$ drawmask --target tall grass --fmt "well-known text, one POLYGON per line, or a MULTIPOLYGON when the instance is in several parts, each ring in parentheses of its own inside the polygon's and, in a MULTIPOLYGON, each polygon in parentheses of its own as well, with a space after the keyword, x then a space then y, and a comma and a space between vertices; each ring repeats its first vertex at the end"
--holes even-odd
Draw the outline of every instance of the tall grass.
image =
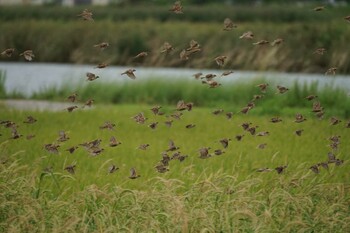
MULTIPOLYGON (((229 108, 235 112, 239 112, 244 106, 253 99, 254 95, 261 94, 260 89, 256 86, 261 83, 267 82, 264 78, 258 78, 250 82, 238 82, 232 83, 228 82, 224 83, 221 87, 214 89, 209 88, 198 81, 182 80, 172 80, 169 78, 154 78, 147 80, 141 80, 136 83, 124 82, 117 83, 95 82, 87 84, 83 83, 73 86, 69 84, 64 85, 60 88, 54 87, 34 93, 30 98, 44 100, 50 100, 63 101, 69 95, 75 91, 79 94, 81 101, 85 101, 93 97, 96 103, 131 104, 150 104, 175 105, 178 100, 182 99, 192 101, 196 106, 209 107, 218 107, 229 108)), ((263 99, 258 101, 256 105, 257 107, 251 111, 251 114, 262 114, 267 115, 280 114, 287 114, 293 109, 302 109, 311 111, 312 103, 306 100, 305 97, 312 94, 319 96, 319 100, 326 110, 326 115, 330 115, 335 114, 344 117, 350 117, 350 99, 346 90, 329 86, 322 88, 315 82, 311 84, 299 84, 295 83, 288 87, 290 91, 282 95, 277 95, 276 81, 268 81, 270 85, 263 99)))
MULTIPOLYGON (((96 6, 88 6, 92 12, 95 20, 100 20, 123 21, 131 19, 138 20, 152 19, 158 21, 176 21, 201 22, 222 22, 225 17, 229 17, 238 22, 272 22, 276 23, 285 22, 291 23, 292 22, 324 22, 345 17, 348 13, 350 6, 326 6, 326 10, 322 13, 311 11, 316 6, 313 4, 305 4, 301 6, 296 6, 295 4, 285 5, 260 5, 256 6, 248 5, 229 5, 225 4, 203 5, 192 6, 184 4, 184 14, 178 15, 169 12, 171 4, 164 6, 157 6, 147 1, 147 4, 102 7, 96 6)), ((6 6, 0 7, 0 21, 31 20, 43 20, 66 21, 76 20, 78 15, 86 6, 67 7, 51 6, 42 7, 38 6, 6 6)))
POLYGON ((187 67, 198 68, 218 68, 213 58, 225 54, 228 58, 225 69, 252 70, 275 70, 291 72, 312 72, 325 73, 329 67, 338 67, 337 73, 350 73, 350 63, 349 54, 343 49, 347 47, 347 39, 350 35, 347 22, 341 18, 325 23, 307 23, 303 22, 289 23, 258 22, 238 23, 238 28, 229 32, 222 31, 222 23, 216 22, 160 22, 152 19, 138 20, 130 20, 114 22, 109 20, 90 22, 72 21, 68 22, 52 21, 32 21, 10 21, 1 23, 0 47, 4 48, 15 47, 17 53, 11 58, 1 58, 2 61, 19 61, 18 53, 31 48, 36 55, 35 62, 46 62, 89 63, 95 64, 106 62, 110 64, 134 66, 138 65, 147 66, 187 67), (188 47, 191 39, 197 40, 202 47, 202 51, 192 55, 188 61, 181 61, 179 57, 181 50, 188 47), (280 46, 253 46, 252 43, 259 40, 267 40, 272 41, 280 37, 286 41, 280 46), (175 51, 167 55, 159 53, 165 40, 174 45, 175 51), (247 31, 253 31, 255 35, 254 41, 243 40, 238 37, 247 31), (103 41, 110 42, 110 47, 101 52, 92 46, 103 41), (148 51, 149 55, 144 59, 136 60, 132 58, 142 51, 148 51), (313 54, 314 50, 320 47, 326 48, 327 52, 324 56, 313 54))
MULTIPOLYGON (((33 195, 40 181, 28 166, 20 165, 18 160, 0 163, 0 184, 2 191, 0 195, 0 229, 4 232, 25 232, 29 231, 42 232, 97 232, 120 232, 124 231, 131 232, 151 231, 164 232, 239 232, 288 232, 296 230, 310 232, 346 232, 350 231, 349 216, 349 185, 338 183, 324 183, 324 177, 316 178, 313 174, 300 172, 276 178, 266 186, 262 177, 252 177, 242 181, 237 181, 238 173, 228 174, 219 171, 209 176, 204 175, 193 180, 189 188, 184 188, 182 181, 177 179, 166 179, 158 177, 145 181, 148 190, 127 189, 114 185, 102 186, 90 185, 68 197, 52 196, 49 190, 43 190, 42 195, 37 196, 33 195)), ((48 179, 51 174, 44 174, 44 179, 48 179)), ((69 188, 63 187, 62 194, 69 188)))

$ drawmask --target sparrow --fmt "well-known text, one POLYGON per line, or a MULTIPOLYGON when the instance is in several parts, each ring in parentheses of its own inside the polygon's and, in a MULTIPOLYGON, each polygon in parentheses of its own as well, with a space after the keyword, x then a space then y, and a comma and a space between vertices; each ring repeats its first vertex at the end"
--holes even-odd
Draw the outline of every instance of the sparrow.
POLYGON ((87 80, 85 81, 91 81, 95 80, 99 78, 99 76, 97 76, 93 73, 87 72, 86 74, 87 80))
POLYGON ((32 124, 36 122, 37 122, 37 118, 36 120, 33 116, 27 116, 27 118, 24 122, 23 120, 23 123, 32 124))
POLYGON ((11 57, 13 54, 15 49, 13 48, 10 48, 6 49, 2 52, 1 53, 2 57, 3 56, 11 57))
POLYGON ((237 28, 237 25, 234 25, 233 21, 229 18, 225 18, 224 22, 224 26, 223 30, 225 31, 229 31, 235 28, 237 28))
POLYGON ((314 8, 313 7, 313 11, 318 11, 316 12, 321 11, 322 11, 326 8, 323 6, 319 6, 314 8))
POLYGON ((309 95, 306 97, 304 98, 307 99, 309 101, 313 100, 314 99, 319 97, 316 95, 309 95))
POLYGON ((284 42, 284 39, 280 38, 278 38, 274 40, 271 44, 271 46, 279 45, 284 42))
POLYGON ((161 49, 160 53, 169 53, 174 50, 173 46, 168 42, 164 42, 164 43, 161 49))
POLYGON ((22 53, 18 55, 20 56, 24 56, 25 60, 30 61, 32 61, 35 56, 32 50, 27 50, 22 53))
POLYGON ((277 85, 277 90, 279 91, 275 94, 282 94, 288 91, 289 89, 283 86, 277 85))
POLYGON ((78 95, 77 93, 74 93, 70 95, 67 97, 67 100, 71 102, 75 102, 78 95))
POLYGON ((265 40, 261 40, 252 44, 255 45, 265 45, 271 43, 269 41, 265 40))
POLYGON ((183 8, 181 4, 181 1, 176 1, 173 5, 169 10, 170 11, 175 13, 176 14, 183 14, 183 8))
POLYGON ((103 42, 98 44, 93 45, 93 47, 98 48, 102 51, 103 50, 109 47, 109 43, 107 42, 103 42))
POLYGON ((84 9, 82 13, 76 16, 80 17, 85 21, 94 21, 92 17, 93 15, 93 13, 87 9, 84 9))
POLYGON ((211 153, 210 155, 209 152, 210 147, 204 147, 200 149, 199 150, 200 155, 199 158, 204 159, 211 157, 211 153))
POLYGON ((324 48, 318 48, 312 53, 314 54, 323 55, 326 51, 326 49, 324 48))
POLYGON ((135 169, 136 168, 131 168, 130 170, 130 174, 129 178, 131 179, 135 179, 140 177, 139 173, 138 175, 137 173, 135 169))
POLYGON ((109 141, 109 146, 111 147, 115 147, 121 144, 123 144, 117 140, 114 136, 111 136, 110 140, 109 141))
POLYGON ((227 56, 221 55, 223 56, 219 56, 214 59, 218 66, 223 67, 225 62, 227 58, 227 56))
POLYGON ((113 164, 108 168, 108 172, 111 174, 115 172, 120 168, 118 167, 117 167, 113 164))
POLYGON ((71 174, 75 174, 75 171, 76 165, 71 165, 67 166, 63 169, 65 170, 71 174))
POLYGON ((134 69, 128 69, 128 70, 120 74, 122 75, 126 74, 129 78, 134 79, 132 80, 136 79, 136 77, 134 73, 136 70, 134 69))
POLYGON ((328 69, 325 73, 325 75, 335 75, 337 70, 337 67, 332 67, 328 69))
POLYGON ((254 38, 254 34, 250 31, 248 31, 244 33, 238 38, 243 39, 249 39, 250 40, 254 38))
POLYGON ((143 52, 138 53, 137 55, 132 58, 136 59, 141 58, 148 56, 148 52, 143 51, 143 52))

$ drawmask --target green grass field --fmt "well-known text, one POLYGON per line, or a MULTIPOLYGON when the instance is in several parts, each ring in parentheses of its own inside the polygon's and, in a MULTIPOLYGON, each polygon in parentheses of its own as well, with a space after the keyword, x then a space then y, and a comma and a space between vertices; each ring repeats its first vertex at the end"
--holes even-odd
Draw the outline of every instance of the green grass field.
POLYGON ((150 111, 151 105, 98 105, 92 109, 79 109, 69 113, 65 111, 53 112, 31 112, 12 110, 1 107, 1 120, 11 120, 19 124, 18 131, 23 137, 11 140, 11 130, 1 127, 1 190, 1 208, 0 229, 7 231, 70 231, 99 232, 132 231, 191 232, 195 231, 212 232, 286 232, 290 231, 323 232, 346 232, 350 229, 349 220, 350 179, 348 157, 350 134, 343 118, 341 124, 331 126, 328 118, 319 121, 310 113, 305 115, 307 122, 294 123, 294 114, 285 115, 280 123, 269 123, 271 116, 264 116, 236 114, 229 121, 224 114, 215 115, 211 112, 217 108, 195 107, 192 111, 184 112, 181 120, 174 120, 171 128, 165 127, 166 116, 174 112, 175 105, 162 106, 166 115, 156 116, 150 111), (188 156, 183 162, 171 160, 168 172, 161 174, 154 168, 162 158, 161 153, 166 150, 171 138, 180 149, 181 153, 188 156), (344 160, 341 166, 329 165, 329 170, 321 168, 319 175, 312 172, 308 167, 328 160, 327 153, 331 152, 329 136, 339 135, 341 143, 338 150, 334 152, 337 158, 344 160), (102 139, 101 147, 105 149, 100 155, 93 157, 81 146, 71 155, 65 149, 93 139, 102 139), (224 154, 206 159, 199 159, 199 148, 211 147, 210 153, 223 148, 218 141, 223 138, 232 138, 224 154), (44 149, 44 144, 56 143, 60 129, 66 131, 70 139, 62 143, 58 154, 51 154, 44 149), (244 122, 251 122, 253 126, 258 125, 257 132, 270 131, 270 136, 252 136, 240 126, 244 122), (272 169, 282 165, 289 165, 281 175, 276 172, 258 173, 256 169, 268 167, 272 169), (142 111, 148 119, 145 124, 138 124, 131 118, 142 111), (98 129, 107 121, 117 124, 114 131, 98 129), (123 143, 113 148, 108 146, 109 138, 113 135, 123 143), (131 166, 142 176, 134 180, 128 178, 131 166), (39 120, 33 124, 22 124, 29 114, 39 120), (75 175, 68 173, 64 167, 76 164, 75 175), (113 174, 108 173, 108 167, 113 164, 120 168, 113 174), (145 142, 151 145, 144 151, 136 148, 145 142), (158 127, 153 130, 147 126, 152 122, 159 122, 158 127), (237 134, 245 134, 241 142, 234 139, 237 134), (295 134, 296 129, 305 129, 301 137, 295 134), (265 149, 256 148, 260 143, 268 143, 265 149), (190 130, 184 127, 191 123, 197 125, 190 130), (29 134, 36 134, 30 141, 24 138, 29 134), (52 167, 52 171, 44 172, 47 167, 52 167))

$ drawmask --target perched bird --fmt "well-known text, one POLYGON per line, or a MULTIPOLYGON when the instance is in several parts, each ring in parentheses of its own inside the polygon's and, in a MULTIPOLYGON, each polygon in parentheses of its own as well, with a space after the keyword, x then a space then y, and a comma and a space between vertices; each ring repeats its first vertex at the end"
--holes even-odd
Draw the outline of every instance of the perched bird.
POLYGON ((76 106, 70 106, 65 109, 66 110, 69 112, 71 112, 79 107, 75 105, 76 106))
POLYGON ((282 94, 288 91, 289 89, 283 86, 279 85, 277 85, 277 90, 279 91, 275 94, 282 94))
POLYGON ((100 77, 94 74, 95 73, 87 72, 86 74, 87 80, 85 81, 91 81, 95 80, 99 78, 100 77))
POLYGON ((265 93, 267 88, 269 85, 268 83, 261 83, 263 84, 258 84, 257 87, 259 87, 262 93, 265 93))
POLYGON ((279 45, 283 43, 284 41, 284 39, 280 38, 278 38, 274 40, 271 44, 271 46, 279 45))
POLYGON ((138 149, 142 150, 146 150, 150 145, 151 144, 142 144, 140 145, 139 145, 138 149))
POLYGON ((313 7, 313 11, 318 11, 316 12, 322 11, 326 8, 323 6, 319 6, 314 8, 313 7))
POLYGON ((77 93, 73 93, 67 97, 67 100, 71 102, 75 102, 78 95, 77 93))
POLYGON ((148 52, 143 51, 143 52, 138 53, 137 55, 132 58, 136 59, 141 58, 148 56, 148 52))
POLYGON ((304 130, 302 129, 298 129, 300 130, 296 130, 295 133, 297 136, 301 136, 304 130))
POLYGON ((199 151, 200 155, 199 158, 204 159, 211 157, 211 153, 210 155, 209 152, 210 147, 202 147, 204 148, 200 148, 199 151))
POLYGON ((64 170, 65 170, 71 174, 75 174, 75 171, 76 165, 69 165, 65 167, 64 170))
POLYGON ((295 121, 293 122, 300 123, 307 120, 302 114, 298 113, 295 115, 295 121))
POLYGON ((254 34, 250 31, 248 31, 244 33, 238 38, 243 39, 249 39, 250 40, 254 38, 254 34))
POLYGON ((337 67, 332 67, 328 69, 325 73, 325 75, 335 75, 337 70, 337 67))
POLYGON ((139 173, 138 175, 137 173, 135 169, 136 168, 131 168, 130 170, 130 174, 129 178, 131 179, 135 179, 140 177, 139 173))
POLYGON ((225 18, 224 23, 223 22, 224 26, 223 30, 225 31, 229 31, 235 28, 237 28, 237 25, 234 25, 233 21, 229 18, 225 18))
POLYGON ((109 146, 111 147, 115 147, 123 143, 121 143, 121 142, 117 140, 114 136, 111 136, 110 140, 109 141, 109 146))
POLYGON ((113 164, 108 168, 108 172, 111 174, 115 172, 120 168, 113 164))
POLYGON ((108 121, 106 121, 103 125, 98 128, 102 129, 115 130, 114 128, 116 125, 115 124, 108 121))
POLYGON ((309 95, 306 97, 304 98, 307 99, 309 101, 313 100, 314 99, 319 97, 316 95, 309 95))
POLYGON ((33 116, 27 116, 27 118, 24 122, 23 120, 23 123, 32 124, 36 122, 37 122, 37 118, 36 120, 33 116))
POLYGON ((173 46, 168 42, 164 42, 164 43, 161 49, 160 53, 169 53, 174 50, 173 46))
POLYGON ((265 149, 265 148, 267 145, 267 143, 264 143, 260 144, 256 147, 259 149, 265 149))
POLYGON ((255 45, 265 45, 271 43, 269 41, 265 40, 261 40, 252 44, 255 45))
POLYGON ((26 59, 24 60, 31 61, 32 61, 35 56, 32 50, 27 50, 22 53, 18 55, 20 56, 22 56, 26 59))
POLYGON ((219 56, 214 59, 218 66, 223 67, 227 58, 227 56, 222 55, 220 56, 219 56))
POLYGON ((101 43, 93 45, 93 47, 98 48, 102 51, 103 50, 109 47, 110 46, 108 42, 101 42, 101 43))
POLYGON ((175 13, 176 14, 183 14, 183 8, 181 2, 182 1, 176 1, 173 5, 169 10, 170 11, 175 13))
POLYGON ((15 50, 14 48, 9 48, 7 49, 6 49, 2 52, 1 53, 2 57, 3 56, 11 57, 15 50))
POLYGON ((76 16, 80 17, 85 21, 94 21, 92 17, 93 15, 93 13, 87 9, 85 9, 82 11, 83 12, 76 16))
POLYGON ((129 78, 134 79, 132 80, 136 79, 136 77, 134 73, 136 70, 134 69, 128 69, 128 70, 120 74, 122 75, 126 74, 129 78))
POLYGON ((323 55, 326 51, 326 49, 322 47, 323 48, 318 48, 312 53, 314 54, 323 55))

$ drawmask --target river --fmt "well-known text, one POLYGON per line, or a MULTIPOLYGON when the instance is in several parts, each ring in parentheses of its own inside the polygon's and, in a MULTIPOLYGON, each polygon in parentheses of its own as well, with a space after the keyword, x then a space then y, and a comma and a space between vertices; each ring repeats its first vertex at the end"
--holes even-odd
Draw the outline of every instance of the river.
MULTIPOLYGON (((92 72, 102 77, 95 81, 104 82, 134 82, 134 81, 120 74, 131 67, 124 67, 110 66, 103 69, 96 69, 91 65, 62 64, 44 63, 22 63, 18 62, 8 63, 0 62, 0 70, 6 72, 5 87, 7 93, 16 92, 24 95, 29 96, 35 92, 54 86, 59 88, 62 84, 71 83, 74 85, 86 81, 86 72, 92 72)), ((271 80, 282 85, 289 85, 296 82, 302 85, 317 82, 320 87, 337 87, 342 88, 350 92, 350 76, 339 75, 329 76, 318 74, 291 73, 269 72, 258 72, 234 71, 234 73, 221 79, 220 82, 224 83, 229 82, 246 81, 248 82, 254 79, 264 77, 267 81, 271 80)), ((163 68, 135 67, 136 71, 137 80, 143 80, 151 78, 160 78, 164 79, 168 78, 177 79, 193 79, 192 75, 198 72, 205 74, 211 73, 220 75, 224 70, 215 70, 176 68, 163 68)))

